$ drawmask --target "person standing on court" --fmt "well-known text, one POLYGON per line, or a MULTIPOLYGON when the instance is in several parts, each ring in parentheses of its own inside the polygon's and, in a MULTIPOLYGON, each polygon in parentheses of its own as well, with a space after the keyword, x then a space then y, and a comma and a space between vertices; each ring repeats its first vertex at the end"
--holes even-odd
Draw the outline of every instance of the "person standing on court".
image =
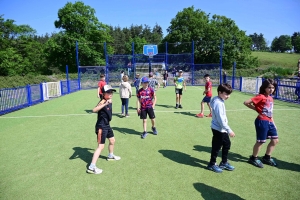
POLYGON ((179 70, 178 75, 178 77, 175 77, 174 80, 175 87, 176 99, 176 104, 175 108, 177 109, 178 108, 183 108, 181 104, 182 100, 182 95, 183 87, 186 92, 186 85, 183 75, 183 71, 181 70, 179 70))

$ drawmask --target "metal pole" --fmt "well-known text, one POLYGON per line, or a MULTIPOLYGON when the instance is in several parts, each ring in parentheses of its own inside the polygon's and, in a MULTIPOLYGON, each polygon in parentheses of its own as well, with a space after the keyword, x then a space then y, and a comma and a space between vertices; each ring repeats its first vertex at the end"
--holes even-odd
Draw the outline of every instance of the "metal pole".
POLYGON ((236 62, 234 62, 233 65, 232 79, 232 87, 234 90, 235 84, 235 74, 236 62))
POLYGON ((223 38, 221 39, 220 50, 220 65, 219 63, 220 67, 219 65, 220 69, 220 73, 219 71, 220 74, 219 76, 220 78, 220 84, 222 84, 222 59, 223 45, 223 38))
POLYGON ((78 53, 79 55, 78 49, 79 51, 78 46, 78 41, 76 41, 76 61, 78 72, 78 90, 82 89, 81 88, 80 75, 79 60, 78 53))
POLYGON ((67 89, 68 95, 70 92, 70 85, 69 80, 68 69, 68 65, 66 65, 66 75, 67 85, 67 89))
POLYGON ((194 85, 194 42, 192 39, 192 63, 191 61, 192 65, 192 85, 194 85))

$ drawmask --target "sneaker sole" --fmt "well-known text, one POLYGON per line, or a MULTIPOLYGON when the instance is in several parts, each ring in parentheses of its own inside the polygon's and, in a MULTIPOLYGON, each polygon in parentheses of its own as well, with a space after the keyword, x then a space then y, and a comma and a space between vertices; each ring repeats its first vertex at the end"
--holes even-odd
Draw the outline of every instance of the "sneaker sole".
POLYGON ((262 160, 262 163, 265 164, 276 167, 278 165, 273 163, 274 162, 270 162, 268 161, 262 160))
MULTIPOLYGON (((119 161, 113 158, 107 158, 107 161, 119 161)), ((119 158, 119 160, 120 160, 120 159, 119 158)))
POLYGON ((235 168, 232 169, 224 167, 225 168, 219 167, 223 170, 233 171, 235 168))
POLYGON ((98 172, 100 173, 96 173, 93 171, 88 169, 85 171, 89 174, 100 174, 104 171, 98 172))
POLYGON ((207 166, 207 169, 216 173, 222 173, 224 171, 216 171, 212 169, 214 168, 208 168, 207 166))
POLYGON ((262 166, 260 166, 253 162, 249 160, 248 163, 249 163, 254 166, 259 168, 263 168, 263 164, 262 166))

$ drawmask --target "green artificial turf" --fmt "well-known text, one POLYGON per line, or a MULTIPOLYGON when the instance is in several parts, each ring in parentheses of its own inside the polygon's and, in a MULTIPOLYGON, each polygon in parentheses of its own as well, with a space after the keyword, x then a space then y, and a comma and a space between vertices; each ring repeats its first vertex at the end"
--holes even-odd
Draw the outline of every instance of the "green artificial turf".
MULTIPOLYGON (((161 88, 157 91, 157 103, 155 110, 158 136, 151 134, 151 123, 148 119, 148 127, 149 135, 144 139, 139 138, 142 131, 142 123, 135 111, 136 99, 134 95, 130 100, 130 118, 121 118, 121 103, 118 93, 114 94, 113 103, 113 117, 111 124, 114 130, 116 141, 114 153, 123 158, 119 161, 105 161, 108 151, 106 145, 97 163, 98 168, 103 169, 103 173, 98 175, 89 174, 85 172, 92 158, 93 152, 97 145, 94 130, 97 115, 90 112, 98 101, 96 97, 97 90, 84 90, 5 115, 0 116, 0 199, 120 199, 124 200, 139 199, 246 199, 298 199, 300 195, 299 187, 300 171, 299 120, 300 112, 300 105, 275 101, 274 116, 279 135, 279 143, 272 155, 278 162, 278 167, 265 166, 262 170, 247 163, 256 139, 254 123, 256 113, 243 105, 243 101, 254 96, 235 91, 225 103, 230 126, 236 134, 235 138, 231 139, 232 144, 229 156, 230 162, 236 169, 218 174, 206 169, 210 157, 211 141, 212 134, 210 127, 211 118, 196 118, 195 114, 199 113, 200 103, 203 97, 202 93, 204 87, 191 87, 183 94, 183 109, 175 109, 175 93, 173 87, 161 88)), ((262 147, 259 156, 264 156, 267 144, 262 147)), ((205 114, 209 114, 207 106, 205 106, 205 114)), ((212 95, 216 95, 215 87, 212 95)))

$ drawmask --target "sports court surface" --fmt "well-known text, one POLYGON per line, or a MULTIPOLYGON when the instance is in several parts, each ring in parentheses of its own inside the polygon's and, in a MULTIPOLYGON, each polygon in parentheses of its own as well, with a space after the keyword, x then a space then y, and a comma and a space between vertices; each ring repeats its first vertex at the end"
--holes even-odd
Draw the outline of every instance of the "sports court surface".
MULTIPOLYGON (((237 168, 233 172, 228 171, 218 174, 206 169, 210 156, 211 141, 210 118, 196 119, 195 114, 199 113, 202 98, 203 86, 189 86, 183 96, 183 109, 175 109, 175 98, 174 87, 160 88, 157 93, 156 117, 158 136, 151 135, 151 123, 148 119, 148 129, 150 134, 144 139, 139 138, 142 131, 142 122, 136 114, 136 99, 134 95, 130 100, 130 118, 124 118, 120 117, 121 103, 118 93, 114 94, 113 103, 113 118, 111 122, 116 139, 115 154, 123 158, 119 161, 105 161, 108 151, 106 146, 96 165, 104 171, 100 175, 87 174, 85 171, 91 160, 96 144, 96 137, 94 130, 97 115, 90 112, 98 101, 96 94, 97 90, 83 90, 24 109, 6 115, 0 116, 0 199, 137 199, 294 199, 298 199, 300 195, 299 187, 300 173, 300 133, 300 105, 275 100, 274 117, 279 135, 279 143, 273 154, 279 165, 277 168, 265 165, 263 169, 257 168, 247 163, 255 141, 255 133, 254 120, 257 114, 243 105, 243 102, 254 95, 234 91, 229 99, 225 102, 229 124, 237 136, 231 140, 232 144, 229 155, 230 163, 237 168)), ((263 156, 267 145, 262 146, 259 156, 263 156)), ((208 114, 208 109, 205 105, 205 114, 208 114)), ((212 94, 216 96, 216 87, 212 94)))

